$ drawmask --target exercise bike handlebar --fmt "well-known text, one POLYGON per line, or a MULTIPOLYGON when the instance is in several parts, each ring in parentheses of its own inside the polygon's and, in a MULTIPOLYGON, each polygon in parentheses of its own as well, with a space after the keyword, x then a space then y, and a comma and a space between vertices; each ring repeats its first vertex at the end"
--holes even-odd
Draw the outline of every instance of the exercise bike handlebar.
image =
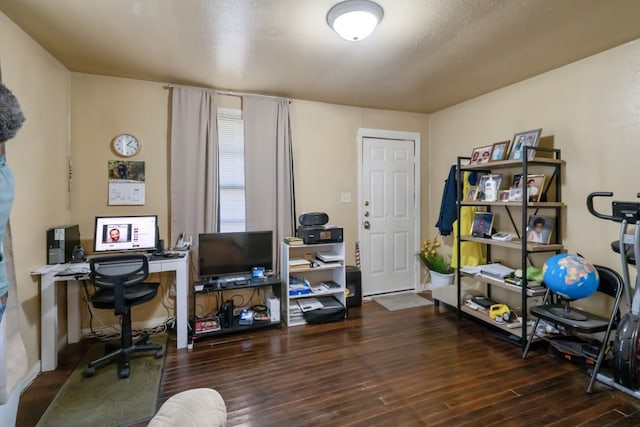
MULTIPOLYGON (((613 192, 591 192, 587 197, 586 203, 588 209, 591 214, 598 218, 612 221, 617 222, 621 222, 626 219, 624 216, 608 215, 597 211, 594 207, 593 200, 598 197, 613 197, 613 192)), ((636 197, 640 198, 640 193, 636 193, 636 197)), ((615 210, 612 207, 612 214, 615 210)), ((634 203, 633 201, 629 203, 634 203)))
POLYGON ((594 208, 593 199, 597 197, 613 197, 613 192, 591 192, 587 197, 587 207, 590 213, 596 217, 602 219, 614 221, 618 222, 622 220, 615 217, 611 215, 607 215, 599 212, 594 208))

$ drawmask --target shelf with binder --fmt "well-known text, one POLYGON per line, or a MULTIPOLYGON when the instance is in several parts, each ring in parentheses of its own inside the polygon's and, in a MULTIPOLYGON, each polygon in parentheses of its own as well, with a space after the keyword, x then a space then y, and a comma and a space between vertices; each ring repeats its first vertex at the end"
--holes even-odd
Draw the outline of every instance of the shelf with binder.
POLYGON ((327 296, 332 296, 346 308, 346 297, 345 293, 346 285, 344 253, 344 242, 294 246, 281 241, 280 248, 280 254, 282 285, 282 314, 287 326, 297 326, 306 324, 298 301, 302 301, 306 298, 313 298, 327 296), (324 262, 319 258, 325 258, 324 262))
MULTIPOLYGON (((456 250, 460 253, 462 242, 472 242, 484 245, 488 263, 496 259, 495 251, 512 260, 513 268, 525 272, 530 265, 540 266, 546 253, 558 253, 566 251, 562 242, 562 215, 566 207, 562 200, 561 189, 562 170, 566 163, 561 158, 561 150, 549 148, 535 148, 537 157, 524 156, 518 160, 502 160, 481 164, 468 165, 469 157, 457 157, 458 181, 457 202, 459 219, 463 208, 478 208, 481 213, 492 214, 488 217, 493 219, 495 214, 500 216, 500 230, 512 235, 510 240, 491 239, 492 227, 482 233, 475 233, 474 228, 462 231, 460 221, 457 225, 459 237, 456 250), (514 182, 519 175, 520 199, 514 200, 498 200, 499 186, 491 189, 491 201, 469 199, 462 193, 462 182, 465 172, 474 172, 487 175, 487 181, 493 180, 494 186, 497 176, 501 181, 512 173, 514 182), (551 219, 551 228, 545 232, 546 241, 541 239, 539 229, 538 235, 528 234, 528 225, 539 217, 551 219), (533 177, 542 177, 540 187, 534 192, 528 186, 533 177), (529 237, 535 241, 527 241, 529 237)), ((527 274, 523 274, 521 286, 479 275, 468 274, 460 270, 459 265, 456 284, 458 316, 469 315, 503 331, 512 336, 510 340, 524 346, 527 334, 528 308, 530 298, 541 297, 544 293, 544 288, 528 286, 527 274), (485 296, 491 298, 493 290, 501 290, 503 297, 511 300, 518 298, 516 305, 520 305, 518 314, 523 318, 519 327, 498 324, 487 315, 477 312, 465 305, 463 298, 471 279, 478 281, 483 285, 485 296)), ((479 188, 475 191, 484 193, 484 189, 479 188)), ((532 156, 534 148, 528 150, 532 156)))

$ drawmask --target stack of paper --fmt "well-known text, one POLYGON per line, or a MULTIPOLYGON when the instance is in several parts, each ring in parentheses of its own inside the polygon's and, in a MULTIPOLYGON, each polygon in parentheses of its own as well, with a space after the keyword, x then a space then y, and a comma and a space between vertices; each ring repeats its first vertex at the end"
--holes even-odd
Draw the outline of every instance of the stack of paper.
POLYGON ((309 260, 303 259, 290 259, 289 262, 289 269, 290 271, 301 270, 308 268, 310 268, 311 264, 309 260))
POLYGON ((321 308, 323 308, 323 305, 318 299, 314 298, 302 298, 297 301, 297 302, 300 308, 303 312, 305 312, 321 308))
POLYGON ((482 266, 481 265, 480 274, 488 277, 501 280, 508 276, 512 274, 515 270, 509 267, 503 265, 499 263, 493 263, 482 266))

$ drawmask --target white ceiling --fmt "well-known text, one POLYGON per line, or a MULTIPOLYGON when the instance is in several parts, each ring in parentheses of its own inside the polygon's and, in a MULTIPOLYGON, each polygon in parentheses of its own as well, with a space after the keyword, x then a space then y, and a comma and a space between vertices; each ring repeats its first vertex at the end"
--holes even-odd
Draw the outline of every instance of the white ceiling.
POLYGON ((32 37, 71 71, 266 94, 357 106, 429 113, 569 63, 640 37, 640 0, 376 0, 384 9, 384 18, 372 37, 357 43, 345 42, 327 26, 326 13, 337 0, 0 0, 0 10, 32 37))

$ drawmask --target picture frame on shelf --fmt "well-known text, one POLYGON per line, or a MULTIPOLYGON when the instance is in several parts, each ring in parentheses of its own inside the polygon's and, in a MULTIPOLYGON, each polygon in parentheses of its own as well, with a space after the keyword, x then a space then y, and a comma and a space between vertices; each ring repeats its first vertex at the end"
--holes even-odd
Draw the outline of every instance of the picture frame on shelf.
POLYGON ((498 194, 498 200, 502 202, 506 202, 509 201, 510 191, 511 190, 500 190, 498 194))
POLYGON ((476 212, 474 215, 474 219, 472 224, 471 233, 472 237, 483 238, 487 238, 491 236, 492 232, 492 226, 494 214, 490 212, 476 212))
MULTIPOLYGON (((537 147, 539 142, 540 137, 542 130, 542 128, 521 132, 515 134, 511 146, 511 150, 508 157, 509 160, 520 160, 523 158, 525 147, 537 147)), ((532 160, 536 153, 529 152, 528 160, 532 160)))
POLYGON ((493 145, 489 145, 487 146, 478 147, 473 149, 470 162, 470 165, 476 165, 489 163, 492 153, 493 145))
POLYGON ((491 162, 497 161, 505 160, 508 154, 508 150, 511 142, 507 140, 493 144, 491 156, 491 162))
POLYGON ((517 188, 521 188, 522 182, 522 173, 516 173, 513 175, 512 182, 510 188, 517 187, 517 188))
POLYGON ((522 202, 522 196, 523 192, 522 188, 518 187, 513 187, 509 189, 509 194, 508 201, 522 202))
POLYGON ((478 190, 478 186, 469 186, 467 193, 465 196, 465 200, 468 201, 476 200, 478 190))
POLYGON ((528 222, 526 238, 527 238, 527 242, 541 244, 549 244, 554 225, 554 217, 548 216, 531 215, 528 222))
POLYGON ((527 196, 528 202, 539 202, 541 198, 543 192, 545 179, 545 175, 540 174, 538 175, 528 175, 526 184, 527 192, 527 196))

